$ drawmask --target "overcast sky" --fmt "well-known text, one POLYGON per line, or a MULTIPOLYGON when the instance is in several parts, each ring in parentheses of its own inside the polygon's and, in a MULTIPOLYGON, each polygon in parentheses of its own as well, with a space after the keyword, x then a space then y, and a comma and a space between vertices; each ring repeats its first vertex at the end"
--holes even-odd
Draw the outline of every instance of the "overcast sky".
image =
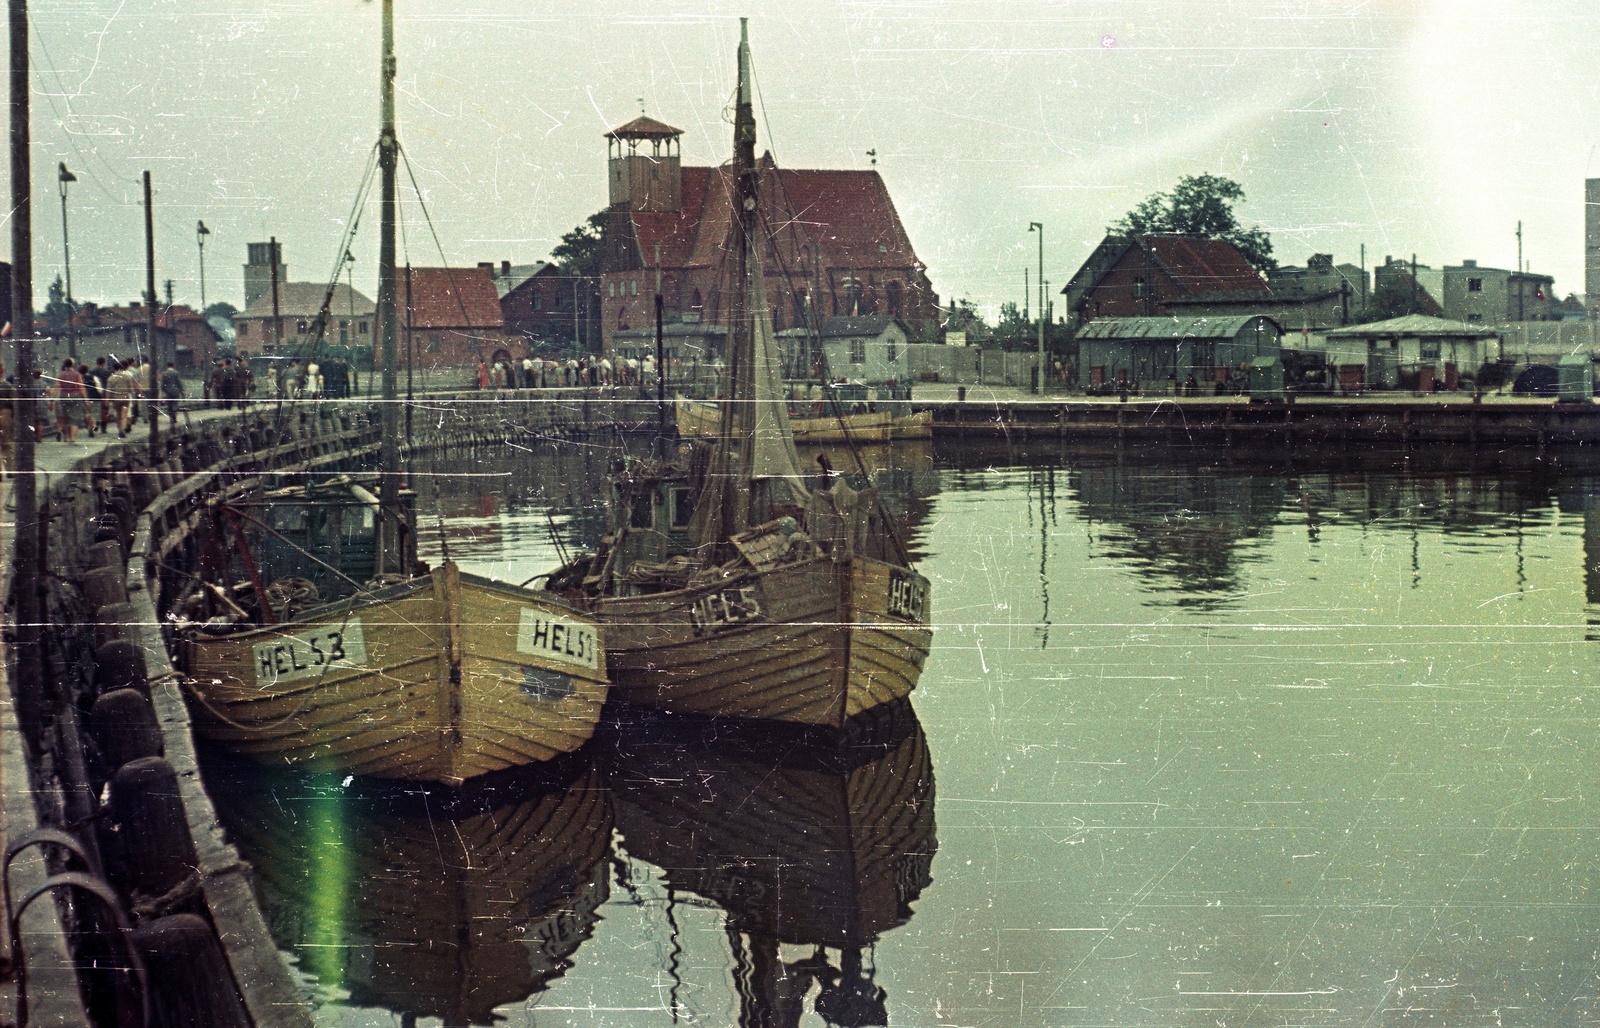
MULTIPOLYGON (((1582 179, 1600 173, 1596 147, 1600 79, 1600 2, 1590 0, 924 0, 708 2, 523 0, 397 1, 400 131, 449 263, 544 259, 561 234, 606 203, 604 130, 646 111, 682 129, 686 163, 719 163, 732 151, 725 112, 734 82, 738 15, 749 15, 758 89, 758 145, 789 167, 860 168, 876 162, 938 293, 992 306, 1021 296, 1023 271, 1039 260, 1029 221, 1045 223, 1045 275, 1058 289, 1115 219, 1144 196, 1194 172, 1225 174, 1246 187, 1241 219, 1267 228, 1285 264, 1322 251, 1353 263, 1365 242, 1369 267, 1390 253, 1437 266, 1466 259, 1514 268, 1519 218, 1531 269, 1555 275, 1560 293, 1583 291, 1582 179)), ((157 278, 174 280, 180 302, 199 299, 195 220, 207 222, 206 298, 241 302, 245 243, 277 235, 293 280, 325 280, 337 263, 339 240, 376 135, 380 7, 363 0, 32 0, 36 296, 63 267, 56 162, 79 175, 69 197, 74 293, 81 299, 127 303, 144 284, 139 175, 148 168, 156 180, 157 278)), ((376 203, 357 234, 355 286, 370 293, 376 278, 376 203)), ((405 246, 414 264, 442 263, 414 202, 406 204, 405 246)))

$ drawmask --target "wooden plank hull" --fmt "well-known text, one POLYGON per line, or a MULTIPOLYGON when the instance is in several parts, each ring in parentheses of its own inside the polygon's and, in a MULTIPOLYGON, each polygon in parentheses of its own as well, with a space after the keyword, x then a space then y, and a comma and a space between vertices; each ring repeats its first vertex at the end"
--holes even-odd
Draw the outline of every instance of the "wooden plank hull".
POLYGON ((857 556, 844 562, 821 558, 742 575, 716 587, 594 601, 590 609, 606 625, 613 689, 622 700, 671 711, 842 728, 847 718, 910 694, 919 679, 930 642, 926 579, 911 571, 857 556), (920 594, 921 604, 892 613, 895 586, 920 594))
POLYGON ((597 627, 568 608, 535 594, 462 574, 449 562, 431 575, 355 603, 285 624, 221 636, 195 635, 186 644, 187 685, 199 733, 260 762, 383 778, 456 783, 490 772, 547 760, 580 747, 592 734, 607 692, 603 637, 597 627))

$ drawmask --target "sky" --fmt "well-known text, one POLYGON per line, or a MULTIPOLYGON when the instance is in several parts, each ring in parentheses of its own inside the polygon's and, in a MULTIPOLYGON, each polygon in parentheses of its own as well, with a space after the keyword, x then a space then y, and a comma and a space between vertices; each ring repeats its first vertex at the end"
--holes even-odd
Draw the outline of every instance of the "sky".
MULTIPOLYGON (((1145 196, 1203 171, 1236 179, 1247 192, 1238 217, 1267 229, 1284 264, 1321 252, 1349 262, 1396 259, 1515 268, 1519 219, 1527 265, 1555 277, 1559 293, 1583 292, 1583 179, 1600 175, 1600 3, 1584 0, 764 0, 722 1, 396 0, 399 134, 433 229, 402 167, 403 255, 418 265, 544 260, 561 235, 606 204, 604 132, 644 111, 681 129, 685 164, 727 160, 739 15, 748 16, 757 85, 758 145, 787 167, 867 168, 874 158, 937 292, 994 309, 1022 298, 1025 267, 1036 277, 1042 222, 1044 275, 1056 292, 1113 222, 1145 196)), ((377 136, 380 6, 361 0, 31 0, 36 305, 63 266, 57 162, 78 175, 66 201, 74 294, 81 300, 126 304, 144 289, 141 173, 153 173, 157 275, 182 303, 200 301, 196 221, 205 220, 206 299, 241 303, 246 243, 278 237, 291 280, 327 281, 377 136)), ((378 217, 374 198, 355 235, 355 288, 375 291, 378 217)))

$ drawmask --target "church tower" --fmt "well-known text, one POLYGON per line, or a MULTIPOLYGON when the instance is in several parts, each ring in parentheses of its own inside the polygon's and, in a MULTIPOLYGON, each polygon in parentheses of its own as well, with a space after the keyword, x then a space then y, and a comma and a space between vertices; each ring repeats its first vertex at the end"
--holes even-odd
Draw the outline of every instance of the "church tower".
POLYGON ((675 212, 681 209, 681 164, 679 144, 680 130, 645 116, 641 116, 607 133, 609 197, 612 206, 623 205, 635 212, 675 212), (645 144, 649 146, 649 152, 642 152, 645 144))

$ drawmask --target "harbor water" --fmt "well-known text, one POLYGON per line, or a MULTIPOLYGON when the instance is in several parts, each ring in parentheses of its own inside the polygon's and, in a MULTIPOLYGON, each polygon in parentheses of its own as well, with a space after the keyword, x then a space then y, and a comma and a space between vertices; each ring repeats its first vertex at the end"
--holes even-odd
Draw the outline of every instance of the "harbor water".
MULTIPOLYGON (((1600 759, 1595 661, 1600 613, 1600 475, 1530 457, 1514 466, 1387 458, 1257 463, 1236 455, 923 444, 864 455, 932 586, 936 635, 909 717, 843 755, 686 742, 632 722, 608 728, 578 761, 523 789, 447 810, 426 795, 374 796, 352 782, 213 770, 231 836, 257 870, 269 923, 329 1025, 1387 1025, 1577 1025, 1600 1016, 1599 826, 1591 809, 1600 759)), ((553 443, 426 459, 412 470, 426 557, 520 584, 604 532, 603 480, 617 454, 600 445, 553 443)))

